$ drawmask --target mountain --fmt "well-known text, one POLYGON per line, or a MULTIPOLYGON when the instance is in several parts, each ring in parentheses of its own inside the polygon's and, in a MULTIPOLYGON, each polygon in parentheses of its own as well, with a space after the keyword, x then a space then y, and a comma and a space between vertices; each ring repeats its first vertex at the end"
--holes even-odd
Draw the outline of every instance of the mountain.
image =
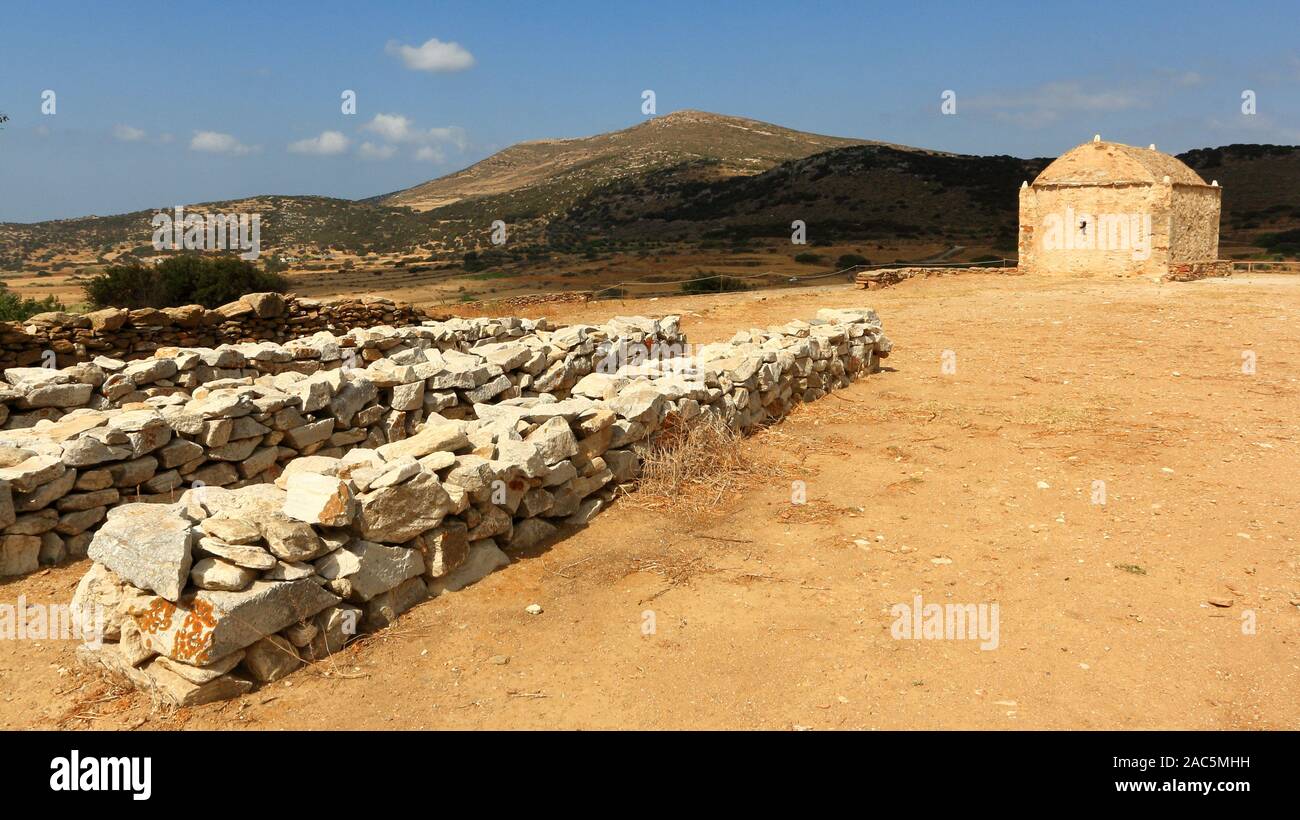
POLYGON ((524 142, 506 149, 462 171, 378 198, 379 204, 410 207, 420 211, 439 209, 448 215, 465 211, 448 207, 471 200, 489 199, 503 206, 499 219, 533 219, 557 213, 590 191, 622 179, 635 178, 661 169, 701 160, 709 161, 711 175, 717 179, 756 174, 787 161, 846 146, 879 143, 806 133, 748 119, 686 110, 651 119, 626 129, 590 137, 524 142))
MULTIPOLYGON (((809 241, 891 243, 904 255, 908 243, 1015 251, 1018 186, 1033 179, 1050 160, 950 154, 879 142, 810 134, 753 120, 684 110, 614 132, 589 137, 528 142, 510 147, 464 170, 396 192, 357 201, 309 196, 265 196, 187 206, 193 212, 262 213, 262 251, 294 257, 297 268, 315 271, 359 265, 369 270, 441 261, 441 271, 470 251, 490 251, 489 266, 523 258, 554 266, 549 254, 645 253, 646 247, 676 243, 742 244, 752 239, 789 237, 793 220, 807 223, 809 241), (494 250, 488 239, 496 219, 508 223, 509 245, 494 250)), ((1294 252, 1300 233, 1300 146, 1231 145, 1187 152, 1179 157, 1224 188, 1222 231, 1225 257, 1294 252)), ((124 254, 152 256, 150 211, 38 223, 0 223, 0 270, 91 270, 124 254)))
POLYGON ((549 227, 553 237, 594 232, 627 240, 650 238, 677 240, 724 239, 739 241, 759 237, 789 237, 793 220, 804 220, 810 240, 895 239, 938 239, 948 242, 1006 237, 1015 248, 1019 181, 1034 178, 1050 160, 955 155, 875 144, 844 147, 785 162, 759 174, 715 180, 697 172, 709 164, 705 161, 685 164, 601 187, 579 201, 549 227))

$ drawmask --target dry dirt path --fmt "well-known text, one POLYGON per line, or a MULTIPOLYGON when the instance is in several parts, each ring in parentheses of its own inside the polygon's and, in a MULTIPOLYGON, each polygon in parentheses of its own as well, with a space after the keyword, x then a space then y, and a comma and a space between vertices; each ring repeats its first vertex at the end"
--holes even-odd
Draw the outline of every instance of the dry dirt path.
MULTIPOLYGON (((812 316, 818 307, 871 305, 897 346, 886 371, 812 405, 745 445, 757 468, 746 493, 723 498, 705 514, 618 504, 589 528, 464 590, 420 606, 388 631, 241 700, 157 716, 138 695, 116 693, 76 669, 67 643, 0 642, 0 727, 383 728, 1300 728, 1300 552, 1297 548, 1300 278, 1265 277, 1181 284, 971 276, 908 282, 883 292, 833 288, 551 307, 555 319, 600 318, 620 312, 679 312, 694 341, 728 338, 736 329, 812 316), (972 640, 894 640, 890 608, 919 596, 927 603, 999 604, 998 647, 985 652, 972 640), (806 483, 807 505, 790 503, 794 481, 806 483), (1242 373, 1243 351, 1254 351, 1256 373, 1242 373), (1094 503, 1095 481, 1105 481, 1105 505, 1094 503)), ((67 601, 83 568, 65 567, 0 585, 0 600, 67 601)))

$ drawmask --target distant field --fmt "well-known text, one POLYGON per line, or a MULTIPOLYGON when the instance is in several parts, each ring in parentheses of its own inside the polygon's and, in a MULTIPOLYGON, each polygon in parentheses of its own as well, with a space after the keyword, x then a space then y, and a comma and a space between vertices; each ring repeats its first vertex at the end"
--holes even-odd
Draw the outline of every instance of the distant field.
MULTIPOLYGON (((929 259, 951 250, 950 246, 933 242, 885 243, 858 242, 825 246, 794 246, 787 243, 753 244, 742 250, 689 247, 647 252, 601 254, 594 260, 579 254, 554 254, 545 261, 511 262, 474 272, 428 264, 398 267, 390 260, 373 262, 350 256, 354 269, 339 269, 345 259, 331 261, 327 270, 290 269, 287 273, 293 291, 313 299, 372 294, 424 305, 452 305, 475 300, 491 300, 536 293, 597 290, 632 282, 646 283, 625 288, 627 297, 679 294, 681 281, 711 275, 739 278, 769 273, 775 275, 749 280, 749 287, 800 284, 789 280, 819 277, 841 268, 840 257, 853 254, 874 264, 929 259), (794 257, 811 254, 817 261, 796 261, 794 257)), ((80 282, 99 266, 93 266, 79 276, 71 271, 0 273, 0 280, 20 296, 41 298, 52 294, 74 310, 85 298, 80 282)), ((956 262, 1001 255, 990 247, 964 247, 947 258, 956 262)), ((827 278, 809 280, 808 284, 829 284, 827 278)))

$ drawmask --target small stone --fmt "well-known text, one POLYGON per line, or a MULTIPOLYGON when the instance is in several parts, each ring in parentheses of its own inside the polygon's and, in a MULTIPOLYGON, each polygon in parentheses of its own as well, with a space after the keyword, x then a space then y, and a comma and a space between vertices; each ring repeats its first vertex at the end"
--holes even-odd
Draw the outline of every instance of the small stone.
POLYGON ((458 568, 444 576, 430 580, 428 587, 431 595, 458 591, 477 582, 499 568, 510 564, 510 559, 495 543, 492 539, 484 539, 470 544, 467 558, 458 568))
POLYGON ((239 591, 250 585, 257 576, 256 571, 216 558, 202 558, 194 564, 190 574, 191 580, 197 588, 207 590, 239 591))
POLYGON ((540 605, 535 603, 531 604, 525 608, 525 613, 532 615, 540 615, 543 611, 543 607, 540 605))
POLYGON ((294 647, 289 641, 279 635, 270 635, 254 643, 247 648, 243 662, 245 667, 254 679, 261 683, 268 683, 281 679, 303 665, 303 661, 294 647))
POLYGON ((300 521, 332 527, 346 526, 351 522, 354 508, 352 491, 348 483, 335 477, 308 473, 296 473, 290 477, 286 485, 287 495, 283 511, 285 515, 300 521))
POLYGON ((242 519, 238 519, 221 516, 216 516, 203 520, 198 527, 205 533, 228 544, 235 545, 250 545, 259 543, 262 539, 261 530, 253 523, 242 519))
POLYGON ((237 566, 259 571, 272 569, 279 564, 276 558, 260 546, 231 544, 210 535, 200 539, 196 547, 199 552, 221 558, 237 566))
POLYGON ((261 530, 269 551, 275 556, 289 562, 313 560, 329 551, 329 547, 323 542, 309 524, 284 518, 267 520, 260 522, 261 530))

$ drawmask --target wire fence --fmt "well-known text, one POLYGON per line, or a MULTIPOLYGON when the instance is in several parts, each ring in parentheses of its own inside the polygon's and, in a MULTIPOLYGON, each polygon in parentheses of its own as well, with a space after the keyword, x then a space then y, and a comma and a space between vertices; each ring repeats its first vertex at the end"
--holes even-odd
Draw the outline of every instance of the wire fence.
POLYGON ((852 281, 859 272, 875 270, 905 268, 939 268, 1016 267, 1018 260, 1005 258, 978 262, 903 262, 857 265, 819 274, 799 275, 770 271, 746 275, 721 273, 686 279, 659 281, 623 281, 592 291, 590 299, 640 298, 665 295, 702 294, 768 287, 772 288, 797 286, 806 283, 838 278, 852 281), (709 287, 708 282, 717 282, 716 287, 709 287), (756 283, 740 287, 737 283, 756 283))
POLYGON ((1300 261, 1233 261, 1232 266, 1233 272, 1254 273, 1300 273, 1300 261))

